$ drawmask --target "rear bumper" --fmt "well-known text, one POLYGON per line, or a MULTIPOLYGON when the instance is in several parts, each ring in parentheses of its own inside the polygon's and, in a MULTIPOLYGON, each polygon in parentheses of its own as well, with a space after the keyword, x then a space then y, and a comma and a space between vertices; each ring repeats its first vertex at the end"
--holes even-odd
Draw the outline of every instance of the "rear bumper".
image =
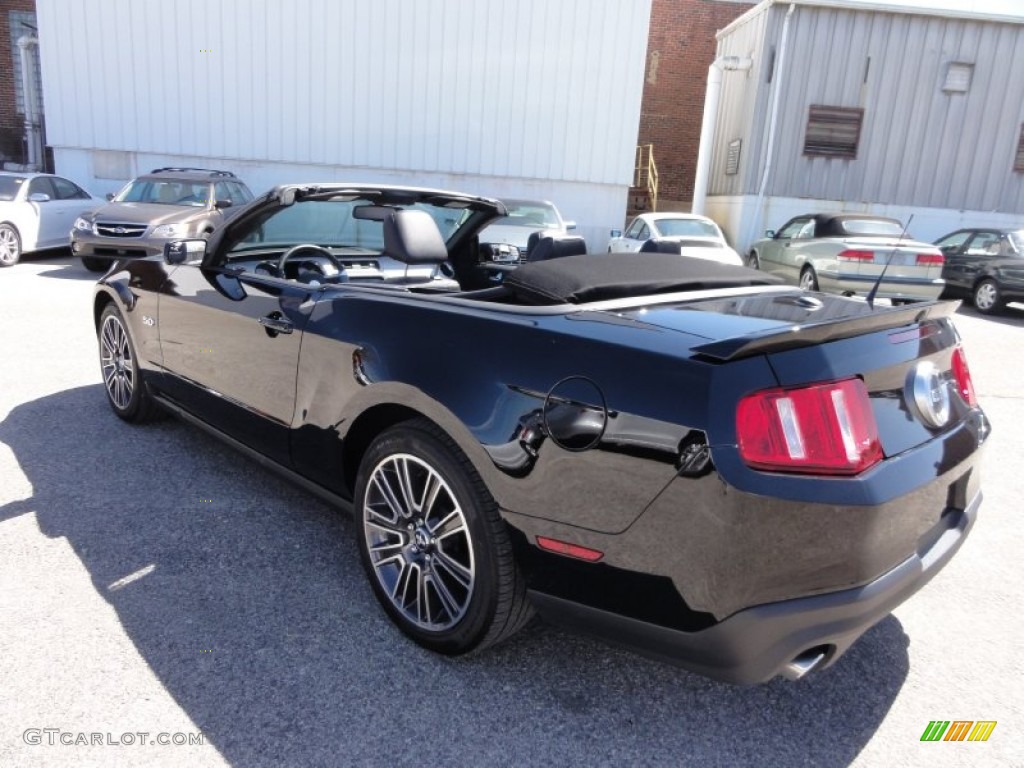
POLYGON ((552 623, 599 636, 605 640, 719 680, 741 684, 765 683, 781 673, 791 677, 799 675, 788 668, 796 660, 817 658, 819 652, 825 655, 812 667, 817 670, 831 665, 867 630, 924 585, 952 558, 973 526, 982 497, 980 490, 963 510, 948 508, 942 518, 945 526, 921 544, 916 554, 864 585, 835 592, 765 604, 744 609, 702 631, 685 632, 634 619, 542 593, 530 592, 539 613, 552 623))
MULTIPOLYGON (((937 299, 945 287, 945 281, 940 278, 929 279, 919 278, 908 278, 886 275, 879 286, 876 295, 881 298, 928 300, 937 299)), ((832 293, 847 293, 864 296, 871 291, 877 279, 877 275, 859 275, 821 272, 818 276, 820 290, 832 293)))

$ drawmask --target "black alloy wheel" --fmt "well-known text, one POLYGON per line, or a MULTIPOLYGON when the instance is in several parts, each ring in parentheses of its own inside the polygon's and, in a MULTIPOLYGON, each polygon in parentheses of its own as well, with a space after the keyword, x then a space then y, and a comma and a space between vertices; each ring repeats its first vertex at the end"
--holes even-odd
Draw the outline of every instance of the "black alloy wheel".
POLYGON ((395 624, 416 642, 439 653, 456 655, 487 647, 513 635, 534 613, 525 595, 525 583, 513 560, 511 544, 496 504, 473 466, 450 437, 430 421, 417 419, 386 430, 373 441, 361 462, 355 492, 356 513, 362 529, 358 537, 361 559, 376 597, 395 624))

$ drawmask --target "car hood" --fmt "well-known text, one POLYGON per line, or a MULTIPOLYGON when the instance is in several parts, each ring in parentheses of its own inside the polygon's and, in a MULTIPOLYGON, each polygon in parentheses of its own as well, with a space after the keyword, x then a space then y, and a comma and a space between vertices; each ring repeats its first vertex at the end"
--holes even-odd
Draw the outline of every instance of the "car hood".
POLYGON ((122 223, 152 224, 156 225, 174 223, 190 220, 198 213, 204 210, 199 207, 125 202, 123 203, 109 203, 95 210, 93 214, 95 220, 122 223))
POLYGON ((479 238, 481 243, 500 243, 512 245, 525 249, 528 243, 529 236, 534 232, 545 230, 561 231, 553 227, 527 227, 503 224, 494 224, 486 227, 480 232, 479 238))

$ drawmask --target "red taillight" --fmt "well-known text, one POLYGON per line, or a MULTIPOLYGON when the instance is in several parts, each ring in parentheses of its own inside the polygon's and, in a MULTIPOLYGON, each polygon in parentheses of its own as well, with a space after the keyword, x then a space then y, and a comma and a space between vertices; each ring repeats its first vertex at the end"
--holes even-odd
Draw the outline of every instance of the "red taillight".
POLYGON ((752 468, 774 471, 848 475, 859 473, 883 459, 877 428, 866 388, 861 380, 855 378, 794 389, 774 389, 757 392, 742 399, 737 409, 737 434, 741 457, 752 468))
POLYGON ((965 402, 972 407, 977 405, 977 399, 970 372, 962 347, 957 346, 954 350, 952 356, 952 369, 958 392, 965 402))
POLYGON ((839 253, 837 258, 841 261, 868 262, 873 262, 875 255, 873 251, 857 250, 851 250, 847 249, 839 253))
POLYGON ((916 264, 919 266, 944 266, 944 256, 941 254, 917 254, 916 259, 916 264))

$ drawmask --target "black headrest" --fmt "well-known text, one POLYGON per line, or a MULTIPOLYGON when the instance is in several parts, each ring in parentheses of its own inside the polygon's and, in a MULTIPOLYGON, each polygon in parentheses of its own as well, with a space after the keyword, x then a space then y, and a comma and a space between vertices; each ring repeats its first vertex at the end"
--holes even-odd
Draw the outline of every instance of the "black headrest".
POLYGON ((540 261, 574 255, 582 255, 587 253, 586 243, 581 236, 565 235, 557 231, 543 230, 530 234, 527 251, 529 261, 540 261))
POLYGON ((411 209, 396 210, 390 215, 384 217, 383 226, 384 254, 399 261, 409 264, 442 263, 448 259, 448 252, 443 238, 433 218, 426 211, 411 209))

